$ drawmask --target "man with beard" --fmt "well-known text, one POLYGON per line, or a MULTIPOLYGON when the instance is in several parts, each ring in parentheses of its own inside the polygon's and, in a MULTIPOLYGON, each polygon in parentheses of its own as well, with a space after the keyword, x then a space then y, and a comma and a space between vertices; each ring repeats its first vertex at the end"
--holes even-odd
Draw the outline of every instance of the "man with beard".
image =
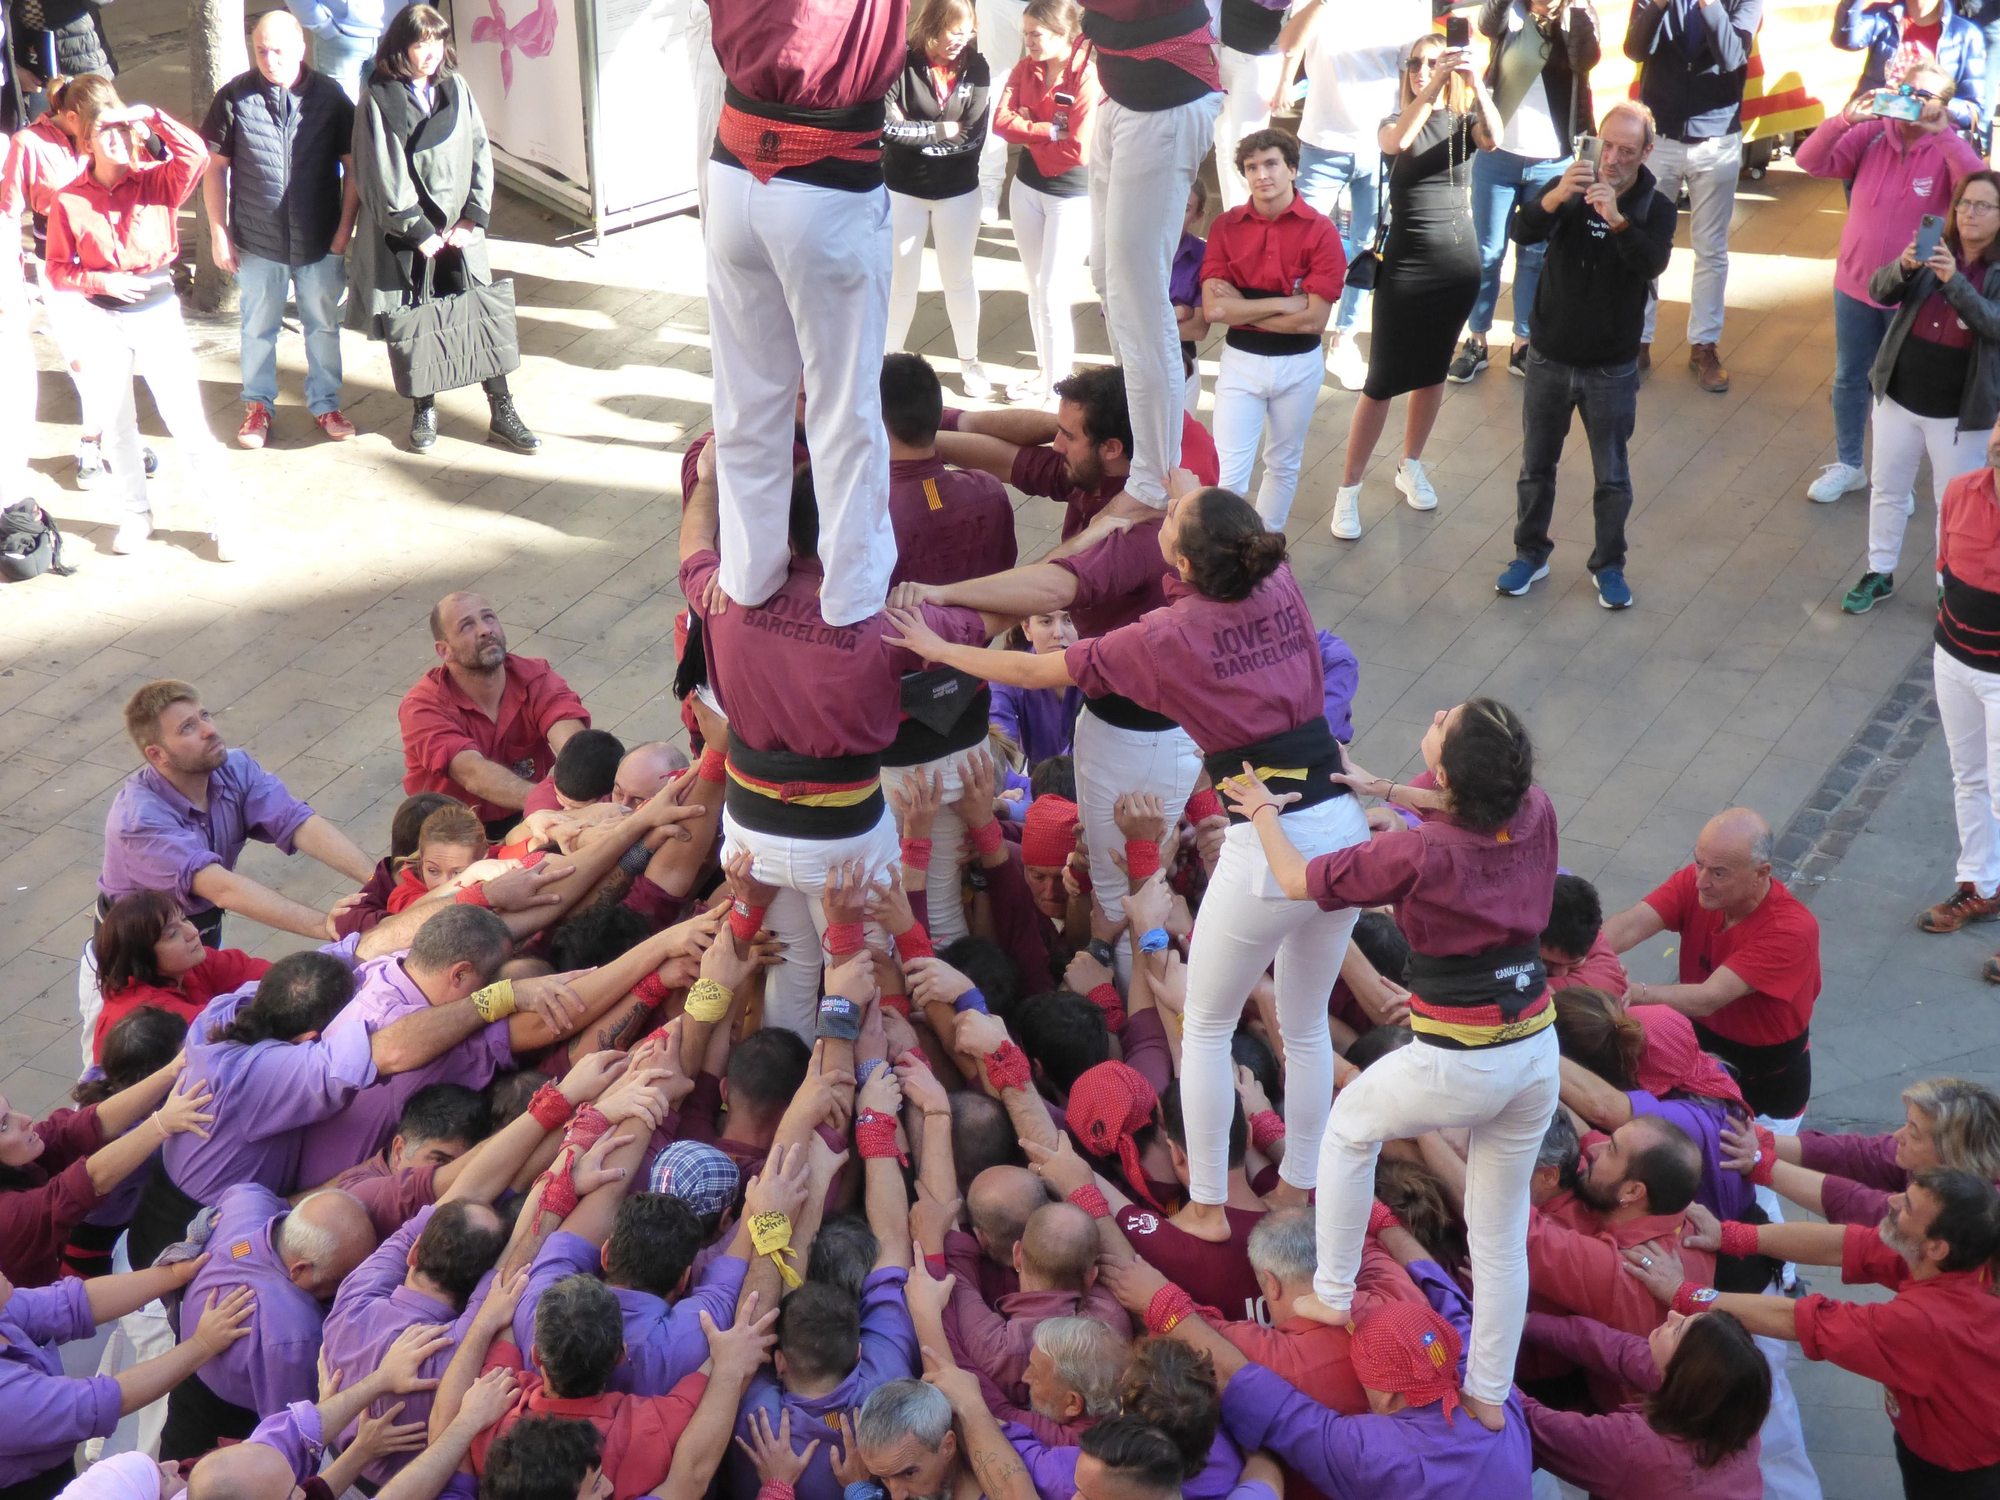
POLYGON ((515 824, 534 785, 548 775, 564 743, 578 730, 590 727, 590 717, 579 698, 545 660, 513 656, 508 651, 505 631, 490 603, 477 593, 453 593, 438 602, 429 617, 439 663, 406 693, 398 709, 405 754, 405 792, 441 791, 467 804, 486 823, 489 837, 499 839, 515 824))
MULTIPOLYGON (((211 949, 220 947, 221 916, 226 909, 276 928, 323 941, 334 937, 329 914, 282 895, 236 873, 235 865, 250 838, 272 843, 288 855, 301 850, 358 885, 373 875, 373 863, 346 835, 297 798, 244 751, 228 748, 193 684, 170 678, 145 684, 132 695, 125 708, 126 729, 147 763, 121 786, 107 815, 99 901, 100 917, 121 896, 141 890, 168 891, 211 949)), ((94 993, 94 966, 86 959, 86 986, 94 993)))

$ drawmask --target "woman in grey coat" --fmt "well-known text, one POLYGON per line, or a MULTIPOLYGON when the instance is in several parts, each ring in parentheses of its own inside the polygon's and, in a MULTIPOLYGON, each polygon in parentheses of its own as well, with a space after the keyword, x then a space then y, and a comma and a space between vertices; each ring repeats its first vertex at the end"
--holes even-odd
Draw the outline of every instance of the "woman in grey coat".
MULTIPOLYGON (((438 10, 420 2, 400 11, 384 32, 356 112, 353 156, 361 205, 349 249, 347 326, 375 337, 377 314, 402 307, 422 281, 426 260, 435 262, 434 291, 444 295, 491 282, 485 239, 494 182, 490 147, 476 101, 457 69, 448 24, 438 10)), ((539 450, 542 441, 520 420, 503 374, 483 382, 491 412, 488 439, 527 454, 539 450)), ((437 439, 434 397, 417 400, 410 433, 413 449, 427 451, 437 439)))
POLYGON ((2000 173, 1981 169, 1959 180, 1936 247, 1920 261, 1915 238, 1900 258, 1875 271, 1868 292, 1877 304, 1898 308, 1869 373, 1875 400, 1870 420, 1873 443, 1867 569, 1842 602, 1846 613, 1862 614, 1890 595, 1906 525, 1915 508, 1914 485, 1920 460, 1929 454, 1935 499, 1941 502, 1948 481, 1984 464, 1988 434, 2000 412, 2000 173))

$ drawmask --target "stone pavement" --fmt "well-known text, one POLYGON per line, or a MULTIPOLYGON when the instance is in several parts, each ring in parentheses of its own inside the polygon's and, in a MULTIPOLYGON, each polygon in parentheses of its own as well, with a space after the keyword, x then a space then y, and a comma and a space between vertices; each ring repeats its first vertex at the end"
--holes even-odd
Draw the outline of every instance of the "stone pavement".
MULTIPOLYGON (((158 437, 157 539, 138 557, 111 556, 112 505, 73 487, 74 398, 45 345, 35 463, 80 571, 0 591, 0 1094, 38 1114, 60 1101, 77 1074, 75 959, 88 934, 105 807, 136 761, 119 714, 136 684, 166 674, 197 681, 227 734, 376 853, 401 793, 396 701, 432 660, 426 611, 447 588, 475 587, 495 600, 518 652, 549 658, 626 742, 681 733, 671 695, 679 452, 706 425, 709 384, 698 225, 679 218, 591 243, 506 194, 493 220, 495 267, 515 277, 525 363, 513 386, 546 451, 527 459, 485 445, 477 391, 444 396, 438 448, 414 455, 379 346, 346 335, 348 412, 363 434, 342 447, 323 445, 298 399, 303 354, 295 336, 281 347, 284 401, 267 451, 229 453, 255 552, 225 568, 202 537, 210 498, 189 493, 175 444, 158 437)), ((1685 369, 1686 250, 1674 259, 1633 447, 1632 611, 1600 610, 1587 576, 1590 476, 1579 433, 1562 476, 1554 576, 1523 600, 1495 596, 1491 579, 1510 557, 1521 391, 1499 364, 1448 395, 1429 451, 1441 504, 1427 516, 1393 502, 1394 441, 1381 446, 1363 498, 1365 537, 1336 544, 1326 530, 1353 398, 1328 383, 1289 530, 1296 571, 1320 623, 1343 634, 1362 659, 1355 759, 1384 775, 1408 769, 1430 714, 1476 692, 1499 696, 1527 715, 1563 826, 1565 866, 1598 881, 1608 909, 1629 904, 1686 859, 1702 821, 1732 801, 1754 806, 1806 847, 1848 790, 1835 767, 1924 650, 1930 623, 1928 490, 1910 534, 1899 596, 1857 620, 1837 607, 1861 565, 1866 495, 1815 507, 1802 492, 1831 454, 1829 276, 1843 211, 1839 189, 1782 166, 1739 190, 1724 358, 1735 380, 1728 396, 1704 395, 1685 369)), ((1847 818, 1851 849, 1822 884, 1802 887, 1823 921, 1826 992, 1815 1033, 1815 1120, 1887 1130, 1908 1080, 1949 1070, 1996 1081, 2000 1040, 1977 968, 1981 937, 1926 938, 1908 918, 1948 885, 1955 850, 1941 741, 1932 735, 1885 798, 1847 818)), ((1876 1387, 1793 1362, 1826 1494, 1860 1500, 1897 1492, 1876 1387)), ((1005 226, 982 234, 983 356, 1000 371, 1030 363, 1019 264, 1005 226)), ((244 870, 321 906, 341 893, 329 872, 254 844, 244 870)), ((241 414, 226 322, 201 366, 211 420, 226 439, 241 414)), ((186 73, 169 47, 122 80, 129 98, 183 102, 186 73)), ((957 369, 931 275, 913 338, 954 384, 957 369)), ((1024 558, 1054 540, 1055 507, 1023 499, 1016 510, 1024 558)), ((232 921, 230 941, 273 955, 300 943, 232 921)), ((1088 305, 1077 312, 1085 358, 1103 358, 1102 321, 1088 305)), ((1671 972, 1669 941, 1634 960, 1645 979, 1671 972)))

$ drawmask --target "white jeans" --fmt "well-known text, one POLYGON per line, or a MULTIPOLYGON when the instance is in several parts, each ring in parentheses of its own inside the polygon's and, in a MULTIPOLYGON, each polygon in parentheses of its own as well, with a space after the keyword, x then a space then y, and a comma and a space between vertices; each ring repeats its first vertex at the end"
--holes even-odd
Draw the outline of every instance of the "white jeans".
POLYGON ((1956 880, 1972 883, 1980 895, 1988 898, 2000 890, 2000 673, 1984 672, 1964 664, 1940 647, 1934 647, 1934 681, 1940 719, 1947 737, 1953 779, 1955 817, 1960 844, 1956 880))
MULTIPOLYGON (((1073 738, 1073 758, 1080 819, 1087 840, 1092 884, 1101 907, 1113 922, 1123 920, 1128 878, 1111 857, 1114 849, 1122 854, 1124 840, 1115 823, 1113 808, 1121 794, 1149 792, 1160 797, 1169 829, 1177 823, 1201 770, 1200 755, 1191 738, 1179 727, 1157 731, 1125 729, 1108 724, 1087 707, 1077 717, 1073 738)), ((1120 944, 1121 973, 1129 971, 1129 948, 1120 944)))
POLYGON ((189 492, 200 491, 210 524, 232 514, 235 489, 223 451, 210 430, 202 404, 197 367, 176 296, 167 298, 153 307, 114 313, 83 301, 78 310, 78 331, 85 345, 83 378, 93 387, 92 407, 104 418, 103 453, 110 466, 113 486, 123 494, 128 513, 145 514, 149 509, 133 383, 135 372, 146 379, 160 418, 179 444, 194 480, 189 492))
POLYGON ((1057 197, 1016 180, 1010 194, 1010 215, 1026 281, 1030 329, 1038 364, 1050 386, 1072 373, 1075 357, 1074 309, 1091 243, 1093 215, 1089 195, 1057 197))
POLYGON ((964 362, 978 359, 979 297, 973 274, 980 223, 980 197, 976 191, 945 199, 923 199, 890 191, 893 255, 886 347, 891 353, 904 347, 914 315, 921 281, 923 252, 927 234, 934 238, 938 270, 958 358, 964 362))
POLYGON ((1473 1280, 1477 1288, 1466 1390, 1478 1399, 1501 1403, 1510 1389, 1526 1308, 1528 1277, 1526 1249, 1530 1184, 1536 1157, 1557 1103, 1559 1075, 1556 1030, 1550 1025, 1534 1035, 1503 1046, 1461 1052, 1418 1041, 1376 1061, 1336 1097, 1323 1139, 1317 1193, 1318 1264, 1314 1289, 1331 1308, 1350 1308, 1374 1189, 1374 1169, 1381 1142, 1444 1128, 1471 1129, 1464 1211, 1473 1280))
POLYGON ((1253 503, 1268 529, 1282 532, 1294 499, 1304 448, 1326 370, 1318 343, 1303 353, 1264 356, 1223 344, 1214 390, 1213 433, 1220 459, 1220 486, 1246 496, 1259 444, 1263 440, 1264 476, 1253 503))
POLYGON ((1234 161, 1236 145, 1244 136, 1266 128, 1270 122, 1270 101, 1282 74, 1282 53, 1247 54, 1227 46, 1218 46, 1219 74, 1224 93, 1214 132, 1216 170, 1224 212, 1248 201, 1247 186, 1234 161))
MULTIPOLYGON (((1235 1096, 1230 1042, 1251 989, 1275 959, 1274 985, 1286 1063, 1284 1180, 1302 1189, 1315 1187, 1321 1141, 1333 1093, 1333 1050, 1327 1024, 1327 1001, 1342 964, 1359 910, 1323 911, 1315 902, 1290 900, 1276 884, 1255 828, 1245 823, 1231 825, 1197 916, 1190 952, 1183 1034, 1183 1104, 1190 1155, 1191 1197, 1198 1203, 1221 1204, 1227 1194, 1227 1143, 1235 1096)), ((1355 797, 1343 796, 1283 816, 1283 830, 1307 860, 1368 840, 1370 833, 1355 797)))
POLYGON ((684 39, 695 90, 695 125, 694 136, 695 170, 700 220, 705 234, 708 227, 708 169, 724 102, 726 79, 713 47, 711 14, 706 0, 691 0, 684 39))
POLYGON ((904 786, 916 776, 941 773, 943 803, 936 814, 931 831, 932 855, 926 887, 929 914, 928 933, 937 949, 969 934, 961 892, 960 858, 966 842, 966 827, 954 803, 964 790, 962 772, 973 756, 988 757, 989 753, 983 745, 914 766, 882 768, 885 785, 904 786))
POLYGON ((826 571, 820 610, 830 626, 852 625, 882 610, 897 551, 888 513, 889 454, 880 412, 880 374, 891 272, 887 192, 851 193, 775 177, 763 185, 741 167, 712 161, 708 163, 707 273, 720 515, 721 580, 730 598, 752 607, 769 599, 787 576, 795 407, 802 372, 807 398, 806 422, 820 517, 819 555, 826 571))
POLYGON ((42 303, 48 330, 56 344, 78 395, 80 436, 100 438, 104 424, 104 414, 96 408, 100 392, 82 371, 89 347, 88 314, 95 311, 82 294, 56 288, 49 284, 45 268, 41 274, 42 303))
MULTIPOLYGON (((1690 241, 1695 260, 1687 338, 1689 344, 1718 343, 1723 329, 1728 258, 1728 239, 1742 157, 1742 136, 1740 132, 1690 144, 1658 138, 1646 163, 1655 176, 1659 193, 1671 204, 1676 202, 1683 183, 1690 196, 1690 241)), ((1654 339, 1658 303, 1657 288, 1648 300, 1643 337, 1649 345, 1654 339)))
POLYGON ((1760 1472, 1764 1483, 1763 1500, 1821 1500, 1822 1490, 1806 1447, 1798 1403, 1789 1381, 1787 1366, 1793 1346, 1784 1341, 1756 1335, 1753 1340, 1766 1359, 1772 1371, 1772 1393, 1769 1411, 1760 1431, 1760 1472))
MULTIPOLYGON (((870 879, 895 872, 901 857, 894 816, 885 806, 878 824, 865 833, 837 839, 804 839, 745 829, 725 810, 723 825, 725 861, 741 848, 752 852, 754 878, 779 889, 766 913, 765 924, 783 946, 783 962, 769 973, 763 1023, 790 1028, 809 1043, 815 1038, 822 967, 821 938, 827 925, 821 898, 830 869, 847 860, 862 860, 870 879)), ((871 946, 890 947, 886 934, 871 924, 871 946)))
POLYGON ((1168 293, 1172 258, 1179 242, 1189 189, 1210 146, 1222 96, 1210 94, 1167 110, 1141 112, 1108 100, 1098 108, 1088 169, 1093 210, 1091 264, 1104 305, 1112 352, 1123 370, 1134 449, 1125 493, 1145 505, 1165 508, 1167 474, 1179 464, 1184 392, 1179 333, 1168 293))
POLYGON ((1934 505, 1939 507, 1948 481, 1983 464, 1988 434, 1986 430, 1959 431, 1957 419, 1918 417, 1887 396, 1876 399, 1871 411, 1873 447, 1870 475, 1868 570, 1888 574, 1895 572, 1907 524, 1915 508, 1914 487, 1921 459, 1929 453, 1934 505))
MULTIPOLYGON (((978 50, 986 60, 992 82, 990 97, 995 103, 1021 53, 1025 0, 976 0, 976 29, 978 50)), ((997 211, 1008 164, 1008 143, 989 127, 989 132, 980 156, 980 201, 983 208, 997 211)), ((1010 212, 1018 219, 1019 203, 1017 197, 1010 199, 1010 212)))

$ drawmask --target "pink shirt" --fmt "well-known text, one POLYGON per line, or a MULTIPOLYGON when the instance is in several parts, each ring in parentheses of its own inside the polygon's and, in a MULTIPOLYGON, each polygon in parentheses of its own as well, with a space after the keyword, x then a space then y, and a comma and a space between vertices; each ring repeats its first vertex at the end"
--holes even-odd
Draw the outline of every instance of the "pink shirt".
POLYGON ((1876 306, 1868 295, 1869 277, 1907 249, 1923 214, 1946 215, 1956 182, 1984 165, 1974 148, 1954 129, 1923 135, 1906 146, 1890 121, 1869 120, 1853 126, 1838 114, 1821 124, 1796 150, 1798 165, 1815 177, 1853 180, 1853 191, 1836 262, 1834 285, 1841 293, 1876 306))

